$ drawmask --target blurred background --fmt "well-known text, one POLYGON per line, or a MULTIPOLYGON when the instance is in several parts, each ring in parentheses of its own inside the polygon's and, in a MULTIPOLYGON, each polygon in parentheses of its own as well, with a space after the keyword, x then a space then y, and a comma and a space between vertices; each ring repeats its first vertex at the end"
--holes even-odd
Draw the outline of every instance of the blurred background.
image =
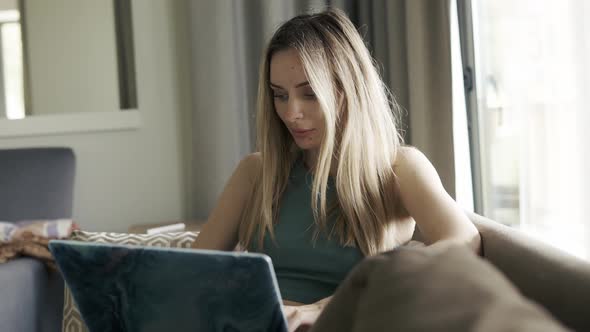
POLYGON ((259 61, 265 45, 278 25, 297 14, 334 7, 344 10, 360 31, 377 64, 383 78, 403 110, 400 120, 406 142, 421 149, 435 165, 448 192, 465 208, 521 230, 580 257, 590 260, 590 224, 583 210, 590 197, 589 148, 590 44, 590 3, 583 0, 441 0, 341 1, 202 0, 150 1, 128 0, 0 0, 0 148, 43 146, 67 146, 73 148, 78 160, 73 218, 86 230, 125 231, 133 224, 188 220, 205 220, 230 173, 244 155, 255 150, 255 111, 259 61))

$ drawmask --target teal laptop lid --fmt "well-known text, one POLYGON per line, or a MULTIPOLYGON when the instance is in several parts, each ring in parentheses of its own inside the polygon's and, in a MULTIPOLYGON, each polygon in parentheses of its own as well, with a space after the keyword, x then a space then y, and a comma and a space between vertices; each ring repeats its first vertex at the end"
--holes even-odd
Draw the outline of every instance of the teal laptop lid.
POLYGON ((262 254, 121 245, 55 240, 50 242, 49 247, 81 313, 82 317, 91 332, 198 331, 226 332, 241 331, 287 331, 286 321, 283 315, 281 298, 270 258, 262 254))

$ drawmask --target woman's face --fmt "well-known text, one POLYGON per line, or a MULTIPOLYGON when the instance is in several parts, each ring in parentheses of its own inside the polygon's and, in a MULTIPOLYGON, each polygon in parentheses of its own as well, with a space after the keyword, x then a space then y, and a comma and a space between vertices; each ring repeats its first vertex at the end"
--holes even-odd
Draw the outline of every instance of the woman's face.
POLYGON ((291 134, 296 144, 303 150, 310 150, 319 149, 322 136, 324 132, 324 124, 323 115, 314 92, 309 84, 297 52, 293 49, 287 49, 289 50, 279 51, 272 56, 270 64, 270 85, 274 101, 274 106, 277 113, 291 134))

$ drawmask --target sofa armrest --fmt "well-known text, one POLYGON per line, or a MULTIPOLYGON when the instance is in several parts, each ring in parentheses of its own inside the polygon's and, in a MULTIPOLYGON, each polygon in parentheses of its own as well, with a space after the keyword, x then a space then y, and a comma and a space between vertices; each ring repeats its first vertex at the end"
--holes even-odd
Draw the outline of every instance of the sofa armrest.
POLYGON ((505 274, 522 293, 526 297, 542 305, 558 319, 571 328, 578 330, 590 331, 590 317, 587 313, 587 304, 590 297, 590 263, 586 262, 549 245, 543 243, 527 235, 520 231, 503 225, 473 213, 468 214, 480 232, 482 238, 483 256, 505 274))
POLYGON ((0 320, 2 324, 1 331, 57 332, 61 330, 61 321, 63 306, 63 280, 58 272, 48 271, 41 261, 30 258, 19 258, 0 265, 0 320))

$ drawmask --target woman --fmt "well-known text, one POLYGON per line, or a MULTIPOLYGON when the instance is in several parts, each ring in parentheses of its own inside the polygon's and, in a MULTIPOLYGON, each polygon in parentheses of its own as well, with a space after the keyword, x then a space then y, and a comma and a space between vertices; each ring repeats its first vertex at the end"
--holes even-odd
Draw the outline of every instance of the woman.
POLYGON ((245 157, 232 175, 195 244, 195 248, 231 250, 238 244, 250 251, 262 252, 270 256, 274 264, 290 331, 313 323, 338 285, 354 265, 367 256, 389 250, 410 241, 416 223, 427 244, 457 243, 467 245, 479 253, 480 243, 479 233, 454 200, 446 193, 434 168, 424 155, 416 149, 403 146, 393 112, 399 108, 392 102, 360 35, 345 14, 337 10, 330 10, 318 14, 297 16, 283 24, 271 38, 262 62, 259 85, 257 124, 258 152, 245 157))

